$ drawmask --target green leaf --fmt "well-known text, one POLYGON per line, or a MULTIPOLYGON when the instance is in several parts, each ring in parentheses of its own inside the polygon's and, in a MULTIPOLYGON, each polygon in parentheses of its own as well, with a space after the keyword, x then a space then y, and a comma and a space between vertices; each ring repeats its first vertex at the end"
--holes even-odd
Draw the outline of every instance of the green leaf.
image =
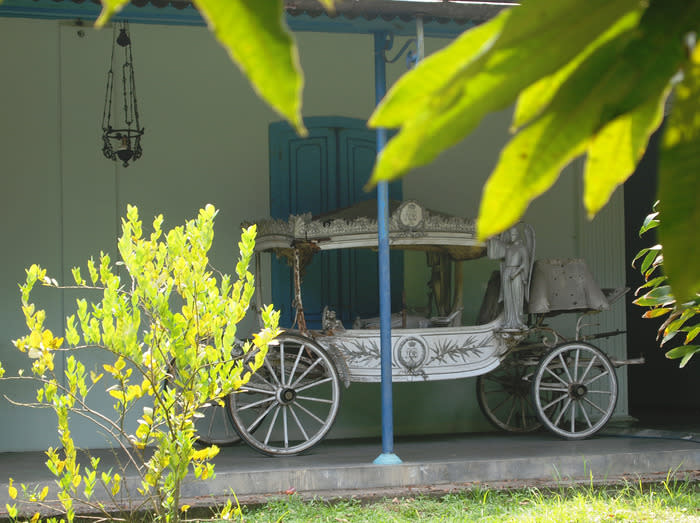
POLYGON ((688 331, 686 337, 685 344, 688 344, 696 338, 699 333, 700 335, 700 325, 698 325, 691 327, 688 331))
POLYGON ((679 32, 684 26, 674 19, 663 18, 658 11, 666 8, 653 3, 643 17, 636 31, 619 35, 593 52, 563 84, 543 114, 534 122, 520 132, 503 150, 498 164, 485 186, 477 226, 479 237, 484 238, 500 232, 520 219, 530 201, 551 187, 563 167, 590 146, 590 139, 609 123, 647 103, 649 98, 660 100, 669 80, 683 59, 683 50, 678 41, 668 36, 679 32))
POLYGON ((118 12, 129 3, 130 0, 101 0, 102 4, 102 10, 100 14, 95 23, 95 27, 100 28, 104 27, 106 23, 110 20, 113 15, 118 12))
POLYGON ((275 110, 290 122, 300 135, 307 135, 301 115, 301 105, 303 78, 296 46, 284 20, 283 0, 194 0, 194 4, 206 20, 210 28, 227 51, 232 59, 249 79, 257 93, 275 110))
POLYGON ((652 306, 663 305, 674 300, 673 296, 670 291, 671 291, 670 286, 667 285, 658 287, 647 293, 633 302, 634 303, 641 306, 652 306))
POLYGON ((487 113, 505 108, 512 104, 519 92, 544 76, 551 74, 581 52, 584 47, 612 25, 622 16, 640 4, 633 0, 597 0, 585 3, 578 0, 564 0, 553 3, 546 0, 529 0, 526 8, 516 8, 501 12, 498 17, 475 29, 479 38, 465 35, 423 68, 419 67, 410 73, 412 78, 391 91, 370 122, 372 126, 390 126, 402 121, 402 129, 383 151, 374 170, 370 184, 396 178, 410 168, 426 164, 473 130, 487 113), (422 89, 430 85, 430 97, 422 103, 410 104, 417 99, 408 92, 417 85, 422 89), (443 64, 443 70, 436 66, 437 61, 443 64), (394 98, 402 100, 395 103, 394 98))
POLYGON ((647 256, 650 251, 661 251, 662 246, 659 244, 656 245, 648 248, 641 249, 637 254, 631 263, 632 267, 634 267, 636 262, 640 259, 646 256, 647 256))
POLYGON ((665 276, 660 276, 650 280, 639 287, 636 292, 637 293, 646 288, 654 288, 665 282, 668 278, 665 276))
POLYGON ((684 72, 684 80, 677 86, 672 110, 662 142, 659 169, 659 191, 660 209, 663 219, 659 227, 659 238, 664 248, 664 270, 679 302, 687 301, 700 291, 700 273, 697 269, 700 258, 700 165, 700 114, 697 109, 700 96, 700 47, 696 47, 684 72))
POLYGON ((660 308, 652 309, 643 314, 643 318, 645 318, 649 319, 659 317, 664 315, 672 311, 674 309, 670 308, 662 308, 664 307, 660 308))
POLYGON ((659 126, 663 119, 665 102, 671 88, 667 87, 658 98, 650 97, 650 99, 631 112, 624 114, 607 125, 593 137, 589 146, 584 176, 584 205, 590 220, 608 202, 614 190, 625 181, 633 173, 647 146, 650 136, 659 126))
POLYGON ((654 250, 650 250, 644 259, 640 268, 640 272, 646 275, 647 272, 659 255, 659 253, 654 250))
POLYGON ((512 130, 517 130, 535 118, 550 102, 561 85, 594 50, 623 32, 635 28, 641 16, 641 10, 635 10, 628 13, 615 23, 598 38, 593 41, 579 54, 567 64, 553 74, 539 80, 521 92, 518 98, 513 119, 512 130))
POLYGON ((700 345, 683 345, 670 350, 665 354, 667 358, 671 359, 675 359, 682 358, 680 365, 681 368, 685 366, 692 356, 700 351, 700 345))
MULTIPOLYGON (((660 212, 653 212, 645 217, 642 227, 640 229, 639 234, 640 238, 643 234, 652 229, 658 227, 660 222, 656 219, 660 212)), ((658 200, 654 205, 655 208, 658 203, 658 200)))

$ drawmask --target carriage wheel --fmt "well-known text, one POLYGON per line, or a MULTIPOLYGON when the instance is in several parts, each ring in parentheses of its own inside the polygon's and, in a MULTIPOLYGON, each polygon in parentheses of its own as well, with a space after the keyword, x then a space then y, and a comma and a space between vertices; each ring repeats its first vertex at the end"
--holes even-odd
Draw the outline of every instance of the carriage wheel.
POLYGON ((282 333, 269 348, 264 364, 239 391, 229 396, 229 403, 234 427, 243 440, 257 450, 268 455, 294 455, 309 449, 319 442, 331 428, 339 408, 341 388, 339 376, 334 364, 325 351, 316 343, 303 337, 282 333))
POLYGON ((221 406, 216 401, 212 401, 200 410, 201 417, 197 417, 194 424, 197 432, 197 443, 207 446, 213 445, 224 446, 230 445, 239 441, 240 439, 233 427, 227 405, 221 406))
MULTIPOLYGON (((196 432, 196 443, 203 446, 209 446, 213 445, 224 446, 231 445, 241 440, 233 428, 229 412, 226 404, 220 406, 217 401, 212 399, 198 410, 198 414, 194 420, 194 424, 196 432)), ((173 360, 170 364, 170 372, 175 372, 176 366, 173 360)), ((164 387, 171 387, 173 382, 168 379, 163 384, 164 387)))
POLYGON ((539 418, 548 430, 566 439, 581 439, 591 436, 600 430, 612 416, 617 398, 617 381, 615 371, 607 356, 600 350, 588 344, 576 342, 562 345, 554 349, 543 358, 538 366, 532 385, 534 405, 539 418))
POLYGON ((534 356, 528 352, 518 352, 510 354, 503 360, 498 368, 488 374, 479 376, 476 383, 478 404, 483 414, 495 427, 510 432, 530 432, 536 430, 542 426, 535 412, 531 397, 531 383, 535 365, 529 362, 534 356))

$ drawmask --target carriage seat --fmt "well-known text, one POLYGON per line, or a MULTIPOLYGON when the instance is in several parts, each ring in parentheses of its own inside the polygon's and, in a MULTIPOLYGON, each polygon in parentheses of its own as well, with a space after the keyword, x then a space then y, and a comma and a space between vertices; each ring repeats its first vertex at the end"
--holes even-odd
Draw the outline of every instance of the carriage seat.
POLYGON ((459 307, 447 316, 441 317, 430 317, 430 327, 448 327, 459 326, 461 323, 461 318, 464 307, 459 307))
MULTIPOLYGON (((403 317, 402 313, 391 313, 391 328, 394 329, 407 328, 411 329, 416 328, 427 328, 431 326, 431 320, 420 315, 412 313, 406 313, 406 324, 403 328, 403 317)), ((380 321, 379 317, 375 317, 362 319, 358 315, 353 324, 353 329, 380 329, 380 321)))

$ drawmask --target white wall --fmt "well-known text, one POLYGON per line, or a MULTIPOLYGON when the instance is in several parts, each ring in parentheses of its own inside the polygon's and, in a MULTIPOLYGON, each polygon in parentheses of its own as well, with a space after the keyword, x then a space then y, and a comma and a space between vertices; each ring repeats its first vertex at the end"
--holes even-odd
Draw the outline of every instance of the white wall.
MULTIPOLYGON (((0 58, 4 81, 0 83, 0 150, 4 161, 0 208, 5 215, 0 232, 6 252, 0 262, 1 316, 0 359, 12 375, 22 361, 9 341, 24 333, 16 283, 23 278, 23 268, 38 261, 59 279, 70 277, 70 268, 103 250, 112 252, 127 203, 136 204, 147 223, 155 213, 164 213, 167 226, 176 226, 208 202, 220 209, 211 261, 220 269, 231 272, 241 221, 269 214, 268 124, 280 119, 256 97, 245 80, 205 28, 131 25, 141 122, 146 128, 143 157, 126 169, 102 157, 100 129, 111 32, 74 27, 56 22, 0 18, 0 48, 7 50, 0 58)), ((297 35, 305 75, 304 116, 333 116, 368 117, 374 105, 373 44, 371 36, 306 33, 297 35)), ((508 136, 509 111, 489 116, 472 136, 431 164, 405 177, 404 198, 417 198, 431 208, 461 215, 475 215, 482 186, 508 136)), ((473 379, 429 384, 401 384, 394 387, 396 434, 488 430, 488 425, 476 407, 473 379)), ((552 192, 534 203, 526 217, 538 232, 538 256, 575 256, 578 252, 577 180, 567 173, 552 192)), ((346 392, 331 437, 378 435, 380 431, 379 385, 354 385, 346 392)), ((0 417, 6 427, 21 424, 37 428, 31 431, 0 430, 0 451, 40 449, 55 442, 53 414, 22 411, 0 397, 0 417)), ((72 312, 74 297, 41 291, 35 297, 48 310, 51 328, 60 332, 61 317, 72 312)), ((105 446, 104 436, 82 425, 76 431, 80 446, 105 446)), ((23 401, 33 398, 29 388, 2 382, 0 393, 23 401)), ((413 280, 420 262, 407 259, 407 288, 419 289, 425 282, 413 280)), ((402 60, 389 67, 388 78, 392 82, 405 70, 402 60)), ((447 41, 432 39, 425 44, 429 52, 447 41)), ((100 366, 101 358, 90 355, 87 366, 100 366)), ((250 331, 252 321, 242 327, 250 331)))

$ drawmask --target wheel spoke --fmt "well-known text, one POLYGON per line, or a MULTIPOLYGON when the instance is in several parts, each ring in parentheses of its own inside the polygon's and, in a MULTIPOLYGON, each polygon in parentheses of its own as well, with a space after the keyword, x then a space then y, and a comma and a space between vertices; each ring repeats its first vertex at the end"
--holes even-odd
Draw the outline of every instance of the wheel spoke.
POLYGON ((276 394, 274 390, 262 389, 260 389, 256 387, 251 387, 248 385, 244 385, 242 389, 237 393, 241 393, 252 392, 263 394, 270 395, 274 396, 276 394))
POLYGON ((606 414, 606 411, 587 398, 584 397, 583 400, 592 407, 594 408, 604 415, 606 414))
POLYGON ((332 378, 328 377, 326 377, 313 382, 307 384, 301 387, 294 389, 298 392, 309 389, 310 388, 332 381, 332 378))
POLYGON ((295 388, 304 377, 317 365, 322 362, 322 358, 317 358, 294 382, 290 387, 295 388))
POLYGON ((540 388, 541 391, 563 392, 568 392, 568 387, 560 387, 552 385, 542 385, 540 388))
POLYGON ((585 380, 590 370, 593 366, 596 360, 598 359, 596 355, 594 354, 589 362, 583 374, 581 375, 580 380, 582 382, 585 380))
POLYGON ((542 410, 545 411, 554 405, 558 403, 567 398, 568 398, 568 394, 563 394, 543 407, 542 410))
POLYGON ((268 445, 273 429, 279 413, 280 409, 279 405, 272 405, 277 408, 275 408, 272 419, 268 428, 264 442, 265 445, 268 445))
POLYGON ((489 381, 495 382, 503 387, 505 387, 509 386, 511 382, 510 381, 507 377, 504 377, 496 375, 487 375, 486 379, 489 381))
MULTIPOLYGON (((262 414, 247 427, 246 426, 246 431, 250 432, 259 426, 261 422, 272 410, 277 404, 273 402, 262 414)), ((241 407, 239 410, 243 410, 241 407)), ((248 408, 250 407, 245 407, 248 408)))
POLYGON ((296 413, 290 404, 289 409, 289 410, 293 417, 297 426, 301 432, 303 436, 305 441, 309 441, 309 437, 302 425, 296 413))
POLYGON ((316 398, 312 397, 304 396, 297 396, 297 399, 302 400, 310 401, 320 403, 329 404, 333 404, 333 400, 331 399, 316 398))
POLYGON ((241 411, 256 407, 262 405, 266 403, 271 402, 275 403, 273 399, 271 398, 263 398, 263 399, 256 401, 243 405, 238 406, 238 410, 241 411))
POLYGON ((576 408, 577 403, 578 402, 574 401, 571 404, 571 413, 570 432, 572 433, 576 433, 575 428, 576 408))
POLYGON ((295 405, 301 410, 314 419, 319 423, 323 425, 324 421, 312 412, 299 403, 295 401, 294 404, 295 405))
POLYGON ((282 419, 283 427, 284 443, 285 449, 289 447, 288 421, 287 416, 287 407, 283 405, 282 410, 282 419))
POLYGON ((601 378, 606 376, 610 373, 607 370, 595 376, 586 382, 584 384, 587 386, 601 378))
POLYGON ((282 386, 274 370, 267 357, 264 360, 264 364, 265 366, 269 371, 274 381, 277 386, 282 386))
POLYGON ((506 422, 506 424, 510 425, 511 420, 514 413, 516 409, 516 398, 512 397, 512 405, 509 412, 506 422))
POLYGON ((573 381, 572 377, 569 371, 569 369, 563 357, 563 353, 562 355, 561 351, 558 355, 558 359, 559 359, 562 365, 562 367, 570 383, 574 382, 573 381))
POLYGON ((589 428, 589 429, 593 427, 593 426, 587 413, 585 408, 582 405, 580 409, 583 414, 584 417, 589 428))
POLYGON ((280 382, 283 387, 286 383, 285 374, 285 358, 284 343, 283 341, 279 343, 280 351, 280 382))
POLYGON ((574 366, 573 373, 574 371, 573 379, 575 382, 578 378, 578 371, 579 359, 580 349, 577 348, 575 352, 574 362, 574 366))
POLYGON ((564 406, 555 420, 554 423, 555 426, 558 426, 560 421, 562 417, 565 413, 571 403, 571 399, 567 397, 566 402, 564 406))
POLYGON ((504 399, 495 406, 490 409, 495 412, 497 410, 506 403, 509 399, 509 398, 507 395, 504 399))
POLYGON ((546 367, 545 370, 547 372, 566 387, 568 388, 569 383, 568 383, 562 379, 561 378, 561 377, 556 374, 548 367, 546 367))
POLYGON ((296 372, 302 354, 304 349, 304 345, 300 345, 299 348, 294 364, 289 374, 288 379, 288 384, 292 382, 293 377, 296 372))

